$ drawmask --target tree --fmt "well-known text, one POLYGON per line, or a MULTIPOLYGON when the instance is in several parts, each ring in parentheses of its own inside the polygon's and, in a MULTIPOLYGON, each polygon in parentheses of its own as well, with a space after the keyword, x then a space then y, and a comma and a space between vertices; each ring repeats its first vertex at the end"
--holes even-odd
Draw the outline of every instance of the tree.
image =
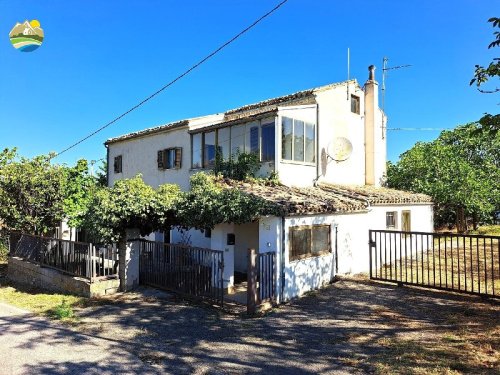
POLYGON ((89 163, 84 159, 79 159, 74 167, 63 167, 64 175, 63 207, 64 215, 68 220, 68 224, 72 227, 81 228, 81 214, 88 208, 94 194, 97 190, 105 186, 101 177, 92 175, 89 170, 89 163))
POLYGON ((492 137, 489 132, 477 124, 473 123, 458 127, 454 130, 442 132, 437 140, 425 143, 420 141, 411 149, 402 154, 396 164, 388 163, 388 185, 394 188, 427 194, 431 196, 435 203, 435 224, 445 224, 451 217, 456 221, 457 229, 461 232, 467 230, 465 217, 471 217, 475 227, 480 220, 487 220, 495 209, 500 206, 500 133, 492 137))
POLYGON ((201 173, 197 173, 192 176, 190 181, 191 187, 190 191, 183 193, 182 200, 178 203, 176 225, 186 228, 209 229, 213 229, 216 224, 223 223, 232 223, 239 224, 251 222, 263 215, 282 215, 278 207, 268 202, 261 198, 249 195, 236 188, 231 187, 224 183, 224 179, 221 175, 217 175, 201 173))
POLYGON ((112 188, 103 187, 97 190, 89 202, 87 207, 79 218, 83 228, 89 231, 94 237, 106 242, 117 242, 119 251, 119 273, 121 290, 125 290, 126 249, 127 229, 138 229, 141 235, 145 235, 157 230, 168 230, 175 220, 175 208, 181 197, 178 185, 161 185, 157 191, 145 183, 139 175, 131 179, 118 180, 112 188))
POLYGON ((51 155, 38 156, 31 159, 19 158, 15 149, 5 149, 0 155, 0 219, 8 229, 37 234, 45 234, 51 232, 63 217, 63 197, 64 175, 63 170, 58 166, 50 165, 51 155))
MULTIPOLYGON (((476 85, 476 87, 480 92, 489 94, 499 92, 500 88, 496 87, 497 88, 486 90, 481 86, 493 78, 500 78, 500 58, 494 58, 487 67, 480 65, 476 65, 474 75, 470 82, 470 85, 476 85)), ((483 128, 487 129, 492 133, 497 133, 500 129, 500 114, 493 115, 489 114, 485 114, 479 121, 483 128)), ((500 46, 500 31, 494 31, 495 39, 488 45, 488 49, 500 46)), ((488 20, 494 28, 500 28, 500 18, 494 17, 488 20)))

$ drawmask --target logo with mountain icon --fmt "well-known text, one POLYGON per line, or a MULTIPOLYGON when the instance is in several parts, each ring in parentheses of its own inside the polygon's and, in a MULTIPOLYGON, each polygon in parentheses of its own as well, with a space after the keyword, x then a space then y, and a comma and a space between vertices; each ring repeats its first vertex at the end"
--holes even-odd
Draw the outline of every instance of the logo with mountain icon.
POLYGON ((34 20, 28 21, 27 20, 23 23, 17 23, 12 29, 9 34, 10 41, 14 47, 20 51, 25 52, 31 52, 37 49, 42 44, 44 37, 44 32, 38 20, 34 20))

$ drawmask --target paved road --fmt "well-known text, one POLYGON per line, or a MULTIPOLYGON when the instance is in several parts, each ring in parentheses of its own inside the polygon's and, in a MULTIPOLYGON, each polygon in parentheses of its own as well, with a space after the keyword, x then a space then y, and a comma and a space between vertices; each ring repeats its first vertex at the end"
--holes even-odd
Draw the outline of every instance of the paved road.
POLYGON ((155 368, 144 363, 134 354, 132 348, 124 348, 122 343, 107 339, 97 338, 88 335, 76 333, 61 325, 41 317, 34 316, 28 312, 0 302, 0 375, 23 374, 96 374, 157 373, 155 368), (38 365, 43 362, 43 366, 38 365))

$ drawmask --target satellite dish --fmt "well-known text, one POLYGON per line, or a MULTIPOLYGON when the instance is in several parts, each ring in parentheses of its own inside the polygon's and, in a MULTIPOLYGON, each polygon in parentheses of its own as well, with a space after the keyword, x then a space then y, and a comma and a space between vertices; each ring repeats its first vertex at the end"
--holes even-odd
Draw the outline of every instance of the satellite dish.
POLYGON ((342 137, 337 137, 329 144, 328 149, 328 156, 332 159, 338 162, 347 160, 351 156, 353 149, 352 143, 346 138, 342 137))

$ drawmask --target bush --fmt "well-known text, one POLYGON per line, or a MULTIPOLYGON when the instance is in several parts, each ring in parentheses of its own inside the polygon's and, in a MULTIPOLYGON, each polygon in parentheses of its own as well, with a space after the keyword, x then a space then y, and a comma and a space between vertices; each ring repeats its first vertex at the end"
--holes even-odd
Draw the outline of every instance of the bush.
POLYGON ((0 237, 0 263, 5 262, 7 261, 8 249, 7 243, 7 239, 3 237, 0 237))

